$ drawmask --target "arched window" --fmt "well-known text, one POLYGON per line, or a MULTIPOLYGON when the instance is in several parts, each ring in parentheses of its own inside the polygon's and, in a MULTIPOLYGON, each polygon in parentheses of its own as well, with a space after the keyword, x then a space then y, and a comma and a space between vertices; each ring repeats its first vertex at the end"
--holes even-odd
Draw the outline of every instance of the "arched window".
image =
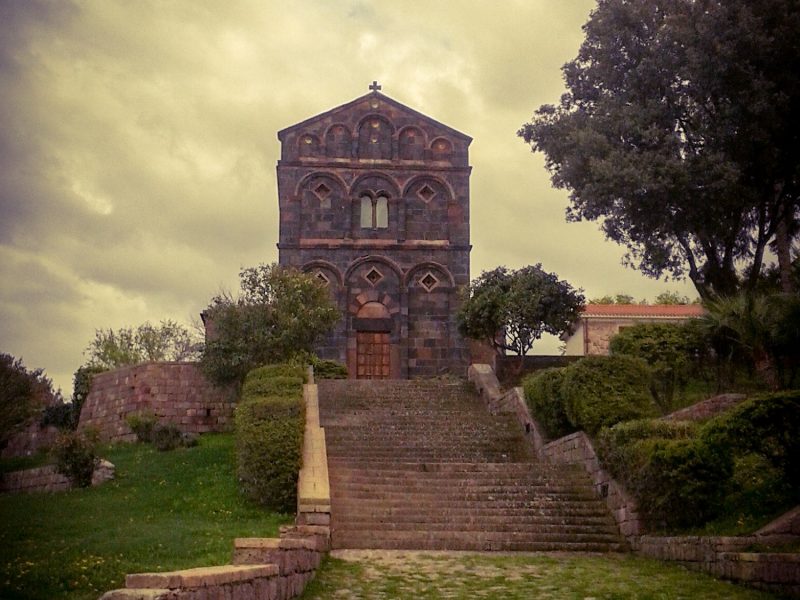
POLYGON ((385 196, 379 196, 376 201, 375 212, 375 224, 376 228, 381 229, 388 228, 388 198, 385 196))
POLYGON ((367 195, 361 196, 361 228, 374 228, 373 219, 373 205, 372 198, 367 195))
POLYGON ((361 213, 360 217, 361 227, 367 229, 384 229, 388 228, 388 197, 382 194, 374 199, 370 196, 366 194, 361 197, 361 213))

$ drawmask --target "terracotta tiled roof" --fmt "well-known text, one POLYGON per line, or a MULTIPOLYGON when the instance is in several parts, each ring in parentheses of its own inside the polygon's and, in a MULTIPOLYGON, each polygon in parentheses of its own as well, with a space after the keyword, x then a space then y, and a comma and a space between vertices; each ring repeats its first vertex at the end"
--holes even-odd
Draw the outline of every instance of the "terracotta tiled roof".
POLYGON ((705 314, 704 308, 700 304, 680 305, 662 305, 616 304, 587 304, 582 311, 582 317, 661 317, 684 318, 700 317, 705 314))

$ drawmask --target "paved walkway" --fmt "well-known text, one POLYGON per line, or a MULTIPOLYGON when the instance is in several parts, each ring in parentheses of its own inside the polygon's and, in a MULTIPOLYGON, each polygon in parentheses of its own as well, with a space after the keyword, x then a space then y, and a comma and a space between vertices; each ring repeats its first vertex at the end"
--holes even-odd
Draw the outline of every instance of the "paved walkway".
POLYGON ((744 588, 675 566, 624 554, 524 553, 483 553, 436 551, 374 550, 335 550, 303 596, 303 600, 485 598, 555 600, 571 599, 588 600, 612 599, 727 600, 766 600, 773 596, 744 588))

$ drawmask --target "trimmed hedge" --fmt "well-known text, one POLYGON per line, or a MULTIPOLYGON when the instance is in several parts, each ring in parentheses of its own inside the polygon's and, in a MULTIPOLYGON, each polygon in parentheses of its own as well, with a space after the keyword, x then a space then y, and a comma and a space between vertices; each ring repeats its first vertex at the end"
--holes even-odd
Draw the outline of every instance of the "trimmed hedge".
POLYGON ((584 358, 565 369, 564 380, 559 390, 564 402, 564 409, 570 423, 592 435, 596 434, 602 427, 612 426, 619 422, 653 416, 657 413, 650 389, 651 374, 646 363, 638 358, 621 355, 619 356, 592 356, 584 358))
POLYGON ((800 389, 788 392, 759 395, 744 401, 728 412, 707 422, 702 431, 703 437, 725 445, 738 456, 754 453, 763 456, 769 463, 782 472, 785 479, 793 487, 800 490, 800 389))
POLYGON ((767 514, 771 511, 795 504, 800 490, 800 441, 797 434, 800 429, 800 391, 754 397, 700 426, 688 423, 647 420, 623 423, 601 431, 597 439, 597 451, 602 463, 638 500, 640 509, 649 519, 667 526, 698 526, 724 514, 749 515, 767 514))
POLYGON ((522 383, 526 401, 531 413, 542 426, 550 439, 557 439, 577 430, 569 420, 565 411, 563 398, 560 393, 560 389, 563 383, 566 369, 558 368, 553 368, 540 371, 524 378, 522 383))
POLYGON ((279 364, 262 367, 250 371, 245 379, 240 400, 235 413, 237 472, 241 489, 247 497, 273 511, 292 513, 296 510, 297 479, 300 468, 305 417, 302 386, 306 369, 298 365, 279 364))
POLYGON ((318 359, 312 363, 314 368, 314 374, 316 379, 344 379, 348 378, 348 371, 347 367, 338 361, 318 359))
POLYGON ((641 511, 649 520, 668 525, 687 526, 700 524, 718 515, 722 509, 727 483, 733 473, 733 460, 723 445, 711 443, 695 436, 696 427, 690 423, 639 420, 620 424, 602 431, 598 437, 597 450, 602 463, 637 499, 641 511))

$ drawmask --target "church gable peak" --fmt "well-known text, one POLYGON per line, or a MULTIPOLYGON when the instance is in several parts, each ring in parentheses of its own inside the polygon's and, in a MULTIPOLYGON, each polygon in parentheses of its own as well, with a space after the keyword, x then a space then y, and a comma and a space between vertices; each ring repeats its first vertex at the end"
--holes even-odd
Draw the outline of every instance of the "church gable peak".
POLYGON ((277 136, 282 143, 282 160, 290 160, 299 157, 325 156, 339 158, 398 159, 405 160, 422 159, 423 152, 445 154, 464 159, 454 161, 466 165, 467 150, 472 138, 380 92, 381 86, 373 81, 369 93, 279 131, 277 136), (360 153, 353 152, 355 147, 360 148, 360 153), (419 145, 419 152, 413 149, 419 145), (398 156, 397 147, 402 150, 398 156))

